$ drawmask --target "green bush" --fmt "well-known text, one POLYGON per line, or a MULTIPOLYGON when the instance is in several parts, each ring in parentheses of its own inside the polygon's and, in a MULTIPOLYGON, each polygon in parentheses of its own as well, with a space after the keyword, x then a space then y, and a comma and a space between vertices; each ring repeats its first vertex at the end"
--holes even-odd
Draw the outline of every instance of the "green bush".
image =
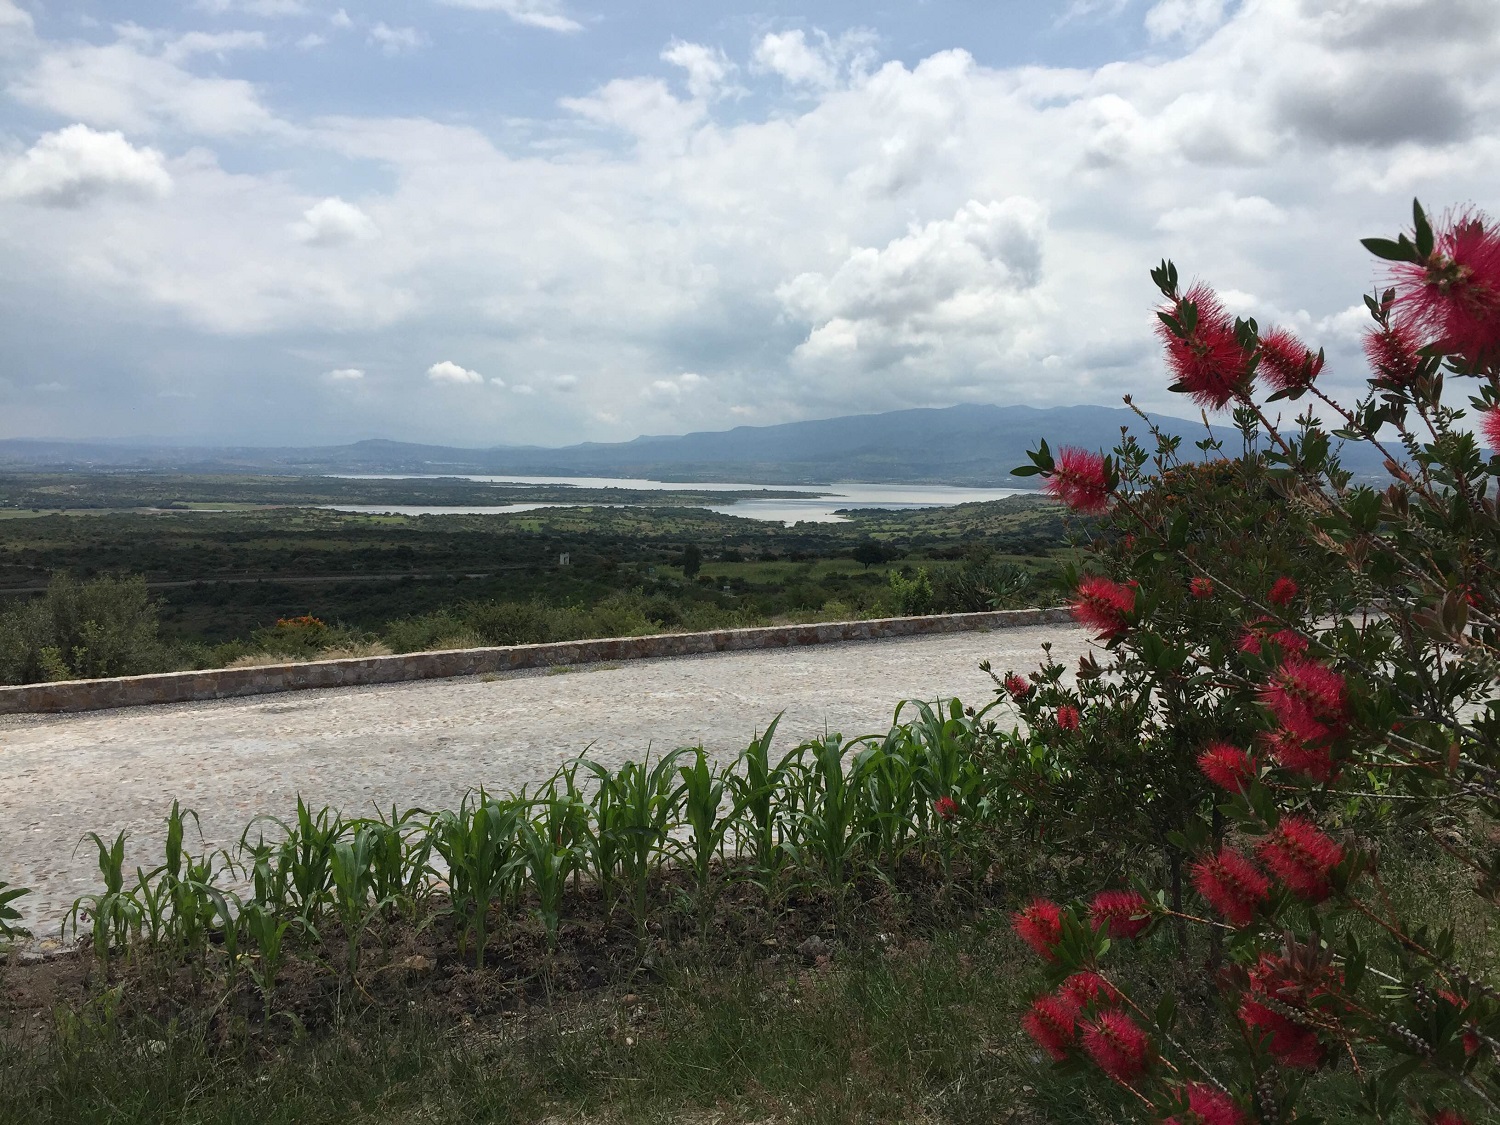
POLYGON ((81 583, 64 573, 55 574, 44 596, 0 614, 0 679, 13 684, 140 674, 158 670, 164 666, 165 655, 159 640, 157 611, 142 577, 104 577, 81 583))
POLYGON ((459 615, 464 624, 487 645, 509 645, 542 643, 551 639, 553 630, 553 611, 542 603, 530 601, 526 602, 500 602, 470 603, 460 608, 459 615))
POLYGON ((928 571, 924 568, 918 568, 910 575, 894 570, 889 574, 890 598, 894 612, 900 616, 916 616, 932 613, 935 593, 928 571))

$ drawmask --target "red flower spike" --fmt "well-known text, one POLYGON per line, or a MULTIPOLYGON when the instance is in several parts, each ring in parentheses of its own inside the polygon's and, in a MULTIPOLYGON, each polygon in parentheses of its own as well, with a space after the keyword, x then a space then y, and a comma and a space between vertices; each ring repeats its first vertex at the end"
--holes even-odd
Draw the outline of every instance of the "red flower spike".
POLYGON ((1200 895, 1234 927, 1243 928, 1253 922, 1258 906, 1269 898, 1270 882, 1246 857, 1225 846, 1217 854, 1201 858, 1192 865, 1191 871, 1194 884, 1200 895))
POLYGON ((1191 1084, 1186 1089, 1189 1112, 1185 1117, 1170 1117, 1162 1125, 1248 1125, 1250 1118, 1228 1094, 1205 1084, 1191 1084))
POLYGON ((1112 937, 1130 939, 1135 938, 1149 926, 1151 919, 1151 909, 1145 898, 1136 892, 1127 890, 1105 890, 1094 896, 1089 908, 1089 918, 1092 925, 1112 937))
POLYGON ((1308 640, 1294 630, 1284 629, 1271 634, 1266 640, 1276 645, 1282 654, 1301 655, 1308 650, 1308 640))
POLYGON ((1276 391, 1300 390, 1310 386, 1322 369, 1325 360, 1319 355, 1314 353, 1292 333, 1284 329, 1277 329, 1260 337, 1259 361, 1257 371, 1265 374, 1269 382, 1276 391))
POLYGON ((1270 603, 1279 607, 1285 607, 1293 601, 1299 592, 1298 586, 1291 578, 1283 576, 1277 578, 1271 587, 1267 597, 1270 603))
POLYGON ((1264 734, 1263 740, 1272 757, 1283 767, 1291 771, 1305 774, 1319 782, 1326 783, 1335 777, 1335 766, 1327 746, 1307 744, 1290 731, 1279 730, 1264 734))
POLYGON ((1106 511, 1109 505, 1110 494, 1103 455, 1074 447, 1062 447, 1054 460, 1054 467, 1042 490, 1077 511, 1094 514, 1106 511))
POLYGON ((1199 404, 1220 409, 1245 388, 1249 356, 1234 335, 1234 320, 1225 312, 1217 297, 1209 287, 1198 283, 1173 306, 1165 311, 1181 320, 1186 303, 1196 306, 1197 320, 1194 330, 1184 338, 1175 334, 1164 324, 1158 324, 1158 333, 1166 347, 1167 364, 1178 384, 1199 404))
POLYGON ((1254 758, 1244 750, 1222 742, 1216 742, 1209 745, 1198 758, 1197 763, 1202 773, 1214 784, 1232 793, 1242 792, 1256 776, 1257 766, 1254 758))
POLYGON ((1111 1006, 1117 1004, 1123 999, 1122 994, 1101 975, 1091 971, 1080 971, 1067 978, 1058 990, 1059 997, 1079 1009, 1095 1006, 1111 1006))
POLYGON ((1382 388, 1395 389, 1407 387, 1414 382, 1421 362, 1420 351, 1424 344, 1418 333, 1409 323, 1394 320, 1389 327, 1374 330, 1365 337, 1364 350, 1367 359, 1375 373, 1374 383, 1382 388))
POLYGON ((1044 995, 1034 1000, 1030 1009, 1022 1019, 1022 1027, 1053 1060, 1060 1062, 1067 1058, 1069 1049, 1076 1041, 1076 1011, 1073 1005, 1056 996, 1044 995))
POLYGON ((1033 686, 1029 680, 1015 673, 1008 674, 1002 684, 1013 700, 1018 702, 1029 696, 1033 690, 1033 686))
POLYGON ((1469 1125, 1469 1122, 1456 1111, 1451 1109, 1445 1109, 1433 1115, 1429 1120, 1429 1125, 1469 1125))
POLYGON ((1270 709, 1282 726, 1305 742, 1320 743, 1342 736, 1346 723, 1345 681, 1341 675, 1329 668, 1298 656, 1288 656, 1281 664, 1268 684, 1261 690, 1260 701, 1270 709))
POLYGON ((1092 1022, 1083 1023, 1082 1046, 1099 1067, 1114 1080, 1127 1085, 1146 1071, 1151 1061, 1151 1045, 1146 1033, 1128 1016, 1116 1010, 1107 1010, 1098 1014, 1092 1022))
POLYGON ((1055 718, 1058 728, 1063 731, 1075 731, 1079 729, 1081 724, 1081 718, 1079 710, 1075 707, 1070 705, 1062 705, 1057 708, 1055 718))
POLYGON ((1492 409, 1481 413, 1480 418, 1480 429, 1488 449, 1493 453, 1500 453, 1500 409, 1492 409))
POLYGON ((1259 844, 1256 850, 1260 859, 1298 896, 1313 901, 1320 901, 1330 893, 1328 879, 1330 871, 1345 858, 1343 848, 1302 817, 1287 816, 1282 818, 1274 832, 1259 844))
POLYGON ((1197 599, 1207 599, 1213 595, 1214 587, 1211 579, 1199 576, 1192 579, 1190 583, 1190 594, 1197 599))
POLYGON ((1248 1028, 1268 1034, 1267 1048, 1283 1066, 1301 1069, 1317 1069, 1327 1053, 1312 1030, 1249 997, 1240 1004, 1238 1015, 1248 1028))
POLYGON ((1120 584, 1102 576, 1090 575, 1080 580, 1076 591, 1077 597, 1072 607, 1073 617, 1081 623, 1093 629, 1104 639, 1111 639, 1124 633, 1128 626, 1128 615, 1135 611, 1136 587, 1120 584))
POLYGON ((934 801, 934 811, 941 820, 950 821, 955 818, 959 810, 959 806, 955 799, 950 796, 943 796, 934 801))
POLYGON ((1262 654, 1262 641, 1259 635, 1250 628, 1246 628, 1242 633, 1237 646, 1239 652, 1255 655, 1262 654))
POLYGON ((1037 899, 1013 916, 1013 928, 1016 934, 1046 960, 1056 960, 1055 948, 1062 938, 1061 911, 1056 904, 1044 899, 1037 899))
POLYGON ((1423 262, 1393 264, 1392 280, 1398 291, 1396 305, 1415 327, 1437 340, 1439 347, 1475 366, 1500 359, 1500 232, 1481 211, 1465 211, 1448 215, 1435 231, 1434 250, 1423 262))

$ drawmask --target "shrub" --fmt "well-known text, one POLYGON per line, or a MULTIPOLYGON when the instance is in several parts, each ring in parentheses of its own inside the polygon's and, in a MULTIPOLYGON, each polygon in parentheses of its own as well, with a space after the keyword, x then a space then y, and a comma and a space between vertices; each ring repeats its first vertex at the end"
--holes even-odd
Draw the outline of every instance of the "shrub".
POLYGON ((508 645, 542 643, 552 637, 552 612, 544 605, 535 601, 523 602, 502 602, 470 603, 461 608, 458 615, 472 632, 487 645, 508 645))
POLYGON ((917 616, 933 612, 934 590, 928 571, 924 568, 918 568, 910 575, 893 569, 889 575, 890 601, 897 616, 917 616))
POLYGON ((1500 457, 1483 455, 1464 408, 1443 400, 1460 387, 1491 450, 1500 447, 1500 230, 1476 213, 1454 213, 1435 228, 1418 205, 1411 233, 1364 243, 1390 264, 1390 286, 1365 300, 1374 322, 1365 343, 1372 370, 1364 397, 1345 406, 1318 383, 1324 358, 1288 332, 1229 316, 1206 284, 1180 291, 1175 266, 1165 261, 1152 275, 1166 300, 1158 316, 1174 390, 1213 410, 1233 409, 1237 451, 1230 457, 1216 435, 1197 443, 1210 464, 1183 465, 1177 440, 1152 428, 1153 453, 1129 438, 1109 454, 1041 448, 1018 473, 1042 473, 1050 493, 1102 521, 1086 575, 1073 574, 1077 615, 1102 635, 1107 661, 1086 656, 1072 685, 1057 664, 1001 684, 1049 748, 1087 816, 1114 809, 1113 849, 1077 847, 1079 862, 1096 887, 1134 877, 1142 893, 1129 921, 1153 927, 1170 918, 1179 945, 1204 931, 1216 1014, 1187 1035, 1172 998, 1127 989, 1132 945, 1094 905, 1053 906, 1058 924, 1044 943, 1049 987, 1079 972, 1098 974, 1109 990, 1087 1000, 1062 988, 1039 1001, 1027 1026, 1052 1054, 1093 1062, 1132 1101, 1178 1121, 1305 1120, 1310 1076, 1348 1063, 1365 1116, 1451 1124, 1493 1115, 1500 1103, 1500 996, 1490 984, 1500 809, 1500 592, 1500 520, 1494 495, 1500 457), (1462 873, 1448 902, 1391 893, 1405 854, 1462 873), (1380 485, 1355 481, 1334 456, 1334 438, 1370 445, 1386 464, 1380 485), (1317 403, 1283 428, 1273 405, 1306 398, 1317 403))
POLYGON ((0 673, 7 683, 25 683, 74 678, 94 678, 147 673, 162 668, 165 657, 158 638, 157 610, 141 577, 104 577, 81 583, 64 573, 55 574, 44 596, 0 615, 0 673))

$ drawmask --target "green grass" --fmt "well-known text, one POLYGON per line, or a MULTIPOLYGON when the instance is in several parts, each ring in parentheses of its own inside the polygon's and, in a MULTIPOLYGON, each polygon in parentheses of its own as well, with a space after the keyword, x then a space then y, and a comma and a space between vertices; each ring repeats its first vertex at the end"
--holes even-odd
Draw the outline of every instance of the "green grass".
POLYGON ((463 1121, 579 1120, 619 1122, 708 1121, 993 1121, 1035 1080, 1030 1048, 1017 1037, 1014 1021, 1020 953, 994 917, 946 934, 837 952, 822 964, 791 952, 728 966, 685 963, 666 968, 656 983, 494 1016, 466 1018, 420 1006, 394 1016, 350 1006, 343 1021, 328 1033, 270 1052, 215 1038, 189 1018, 170 1026, 112 1018, 98 1008, 66 1035, 0 1046, 0 1083, 26 1096, 0 1099, 0 1123, 135 1122, 463 1121))

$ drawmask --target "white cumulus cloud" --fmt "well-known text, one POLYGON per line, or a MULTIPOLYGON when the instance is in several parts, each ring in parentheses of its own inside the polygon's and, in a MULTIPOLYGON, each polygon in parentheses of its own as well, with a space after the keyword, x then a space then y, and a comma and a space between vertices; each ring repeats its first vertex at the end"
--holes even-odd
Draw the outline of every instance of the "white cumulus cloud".
POLYGON ((372 239, 378 236, 379 231, 374 222, 361 208, 336 197, 329 197, 308 208, 303 214, 302 221, 295 225, 295 233, 301 242, 316 246, 334 246, 372 239))
POLYGON ((380 48, 383 54, 391 56, 418 49, 426 45, 428 38, 419 30, 412 27, 392 27, 381 21, 372 26, 369 32, 369 41, 380 48))
POLYGON ((0 196, 57 207, 78 207, 102 195, 117 194, 158 199, 170 193, 173 183, 161 153, 151 148, 135 148, 119 131, 99 132, 79 123, 41 137, 29 150, 0 170, 0 196))
POLYGON ((691 96, 699 99, 713 97, 721 92, 726 81, 736 68, 722 49, 674 39, 662 53, 661 59, 685 70, 687 87, 691 96))
POLYGON ((835 39, 821 31, 814 31, 811 41, 803 29, 795 29, 786 32, 766 34, 756 46, 752 60, 758 68, 775 73, 790 85, 826 90, 837 86, 845 76, 859 77, 876 58, 875 35, 865 30, 850 31, 835 39))
POLYGON ((8 92, 25 104, 93 126, 145 133, 171 127, 210 137, 285 130, 264 106, 253 84, 243 79, 198 76, 185 67, 197 48, 216 41, 218 50, 249 46, 256 37, 230 33, 227 37, 195 34, 167 41, 127 26, 119 29, 116 42, 100 45, 82 43, 48 44, 32 66, 9 83, 8 92))
POLYGON ((364 370, 357 368, 350 367, 333 369, 325 373, 325 377, 332 382, 341 383, 350 383, 362 381, 366 374, 364 370))
POLYGON ((574 32, 582 30, 582 24, 565 14, 562 5, 554 0, 438 0, 449 7, 496 12, 506 15, 517 24, 558 32, 574 32))
POLYGON ((476 371, 465 368, 454 362, 445 360, 432 364, 427 371, 427 378, 434 383, 460 385, 482 384, 486 379, 476 371))

